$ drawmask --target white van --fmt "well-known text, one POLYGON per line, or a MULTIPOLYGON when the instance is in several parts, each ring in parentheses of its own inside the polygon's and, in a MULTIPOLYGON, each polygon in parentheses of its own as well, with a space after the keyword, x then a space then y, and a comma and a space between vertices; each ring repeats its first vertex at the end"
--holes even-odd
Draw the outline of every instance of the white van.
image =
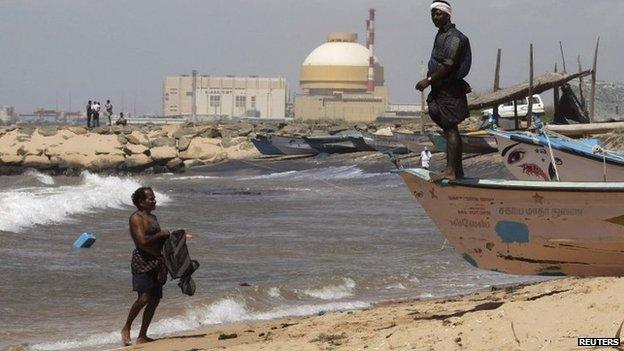
MULTIPOLYGON (((510 101, 499 105, 498 110, 499 116, 503 118, 514 117, 514 101, 510 101)), ((533 105, 532 108, 532 113, 539 116, 544 114, 544 104, 539 94, 534 94, 532 100, 533 105)), ((520 100, 516 100, 518 116, 525 116, 528 112, 528 99, 527 98, 520 100)), ((493 113, 493 109, 491 108, 482 111, 482 115, 485 116, 493 113)))

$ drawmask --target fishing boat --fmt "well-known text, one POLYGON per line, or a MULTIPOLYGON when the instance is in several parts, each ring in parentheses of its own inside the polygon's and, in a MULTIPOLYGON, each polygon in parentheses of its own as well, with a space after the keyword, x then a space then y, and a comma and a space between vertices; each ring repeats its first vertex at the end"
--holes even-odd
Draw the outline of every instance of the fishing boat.
POLYGON ((395 139, 393 135, 385 135, 369 133, 362 132, 362 137, 365 143, 370 147, 379 152, 386 153, 391 152, 395 154, 405 154, 409 153, 409 149, 403 144, 399 142, 395 139))
POLYGON ((468 263, 479 268, 514 274, 531 275, 624 276, 624 183, 584 182, 560 182, 472 179, 450 181, 430 182, 430 171, 418 168, 396 170, 403 179, 411 192, 441 232, 468 263))
POLYGON ((394 138, 397 142, 406 146, 410 152, 420 154, 426 146, 430 152, 436 152, 433 144, 430 140, 427 135, 422 134, 418 133, 413 133, 393 131, 394 138))
POLYGON ((257 134, 255 137, 250 139, 253 144, 260 153, 264 155, 283 155, 284 153, 279 150, 279 149, 272 145, 271 140, 270 142, 271 136, 269 135, 257 134))
POLYGON ((487 132, 496 138, 502 160, 509 172, 516 178, 522 180, 539 180, 548 181, 552 180, 593 182, 602 181, 624 181, 624 155, 606 150, 600 146, 598 139, 585 139, 575 140, 567 137, 542 130, 535 133, 524 131, 507 131, 491 130, 487 132))
POLYGON ((269 140, 273 146, 286 155, 316 155, 318 152, 314 149, 301 137, 289 136, 285 136, 271 135, 269 140))
MULTIPOLYGON (((483 154, 492 153, 497 151, 497 146, 495 138, 487 133, 485 130, 480 130, 472 132, 462 133, 460 135, 462 142, 462 153, 469 154, 483 154)), ((437 150, 446 151, 446 140, 444 136, 438 132, 431 132, 427 135, 437 150)))
POLYGON ((347 153, 359 151, 357 146, 354 144, 353 139, 362 137, 360 133, 340 133, 342 134, 330 135, 316 136, 304 137, 303 139, 314 149, 319 153, 325 153, 329 154, 336 153, 347 153))

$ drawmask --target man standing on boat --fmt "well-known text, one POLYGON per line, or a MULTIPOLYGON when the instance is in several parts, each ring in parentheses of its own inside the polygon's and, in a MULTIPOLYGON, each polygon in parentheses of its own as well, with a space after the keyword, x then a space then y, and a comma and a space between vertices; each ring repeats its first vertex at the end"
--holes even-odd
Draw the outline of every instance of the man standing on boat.
POLYGON ((469 116, 466 94, 471 91, 470 85, 463 79, 468 75, 471 65, 471 51, 469 39, 455 27, 451 20, 452 9, 448 2, 441 0, 435 0, 431 6, 431 17, 434 24, 438 29, 428 66, 427 77, 416 84, 416 89, 422 91, 431 85, 431 91, 427 99, 429 114, 433 121, 443 130, 447 143, 447 165, 444 172, 432 177, 432 181, 443 179, 458 179, 464 177, 462 162, 462 147, 458 124, 469 116))

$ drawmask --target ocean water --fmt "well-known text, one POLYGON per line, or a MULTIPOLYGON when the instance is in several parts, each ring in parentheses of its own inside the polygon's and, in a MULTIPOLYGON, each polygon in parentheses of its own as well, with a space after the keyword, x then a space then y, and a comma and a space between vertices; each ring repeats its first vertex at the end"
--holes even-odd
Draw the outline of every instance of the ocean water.
MULTIPOLYGON (((381 301, 411 298, 430 298, 469 292, 494 285, 532 281, 536 279, 479 270, 467 264, 453 252, 396 174, 390 174, 391 164, 382 158, 369 155, 277 161, 235 161, 215 166, 193 169, 185 173, 142 176, 99 175, 86 172, 79 177, 50 176, 31 171, 19 176, 7 176, 0 179, 0 293, 0 349, 13 345, 25 345, 32 350, 98 350, 119 346, 119 333, 136 294, 132 292, 129 265, 133 244, 128 232, 128 217, 134 210, 129 196, 138 186, 147 185, 154 187, 158 204, 155 212, 163 228, 183 228, 195 234, 189 244, 190 254, 202 264, 194 276, 198 291, 194 297, 184 296, 174 282, 168 282, 150 330, 150 336, 161 336, 225 323, 314 314, 318 312, 362 308, 381 301), (72 249, 72 242, 83 231, 93 231, 98 239, 91 249, 72 249)), ((480 171, 495 174, 499 168, 476 164, 480 171)), ((135 321, 133 337, 139 329, 140 317, 135 321)))

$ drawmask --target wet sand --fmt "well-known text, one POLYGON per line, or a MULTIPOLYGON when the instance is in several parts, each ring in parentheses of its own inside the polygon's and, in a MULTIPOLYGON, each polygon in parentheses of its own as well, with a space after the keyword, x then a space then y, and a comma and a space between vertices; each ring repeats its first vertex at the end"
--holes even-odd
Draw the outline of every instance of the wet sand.
POLYGON ((624 294, 624 278, 567 278, 526 285, 503 287, 457 297, 421 301, 415 300, 380 304, 368 309, 324 314, 320 316, 280 319, 254 323, 239 323, 162 339, 152 343, 128 348, 134 350, 304 350, 534 350, 542 349, 555 350, 585 349, 577 346, 577 337, 613 337, 624 317, 624 294))

